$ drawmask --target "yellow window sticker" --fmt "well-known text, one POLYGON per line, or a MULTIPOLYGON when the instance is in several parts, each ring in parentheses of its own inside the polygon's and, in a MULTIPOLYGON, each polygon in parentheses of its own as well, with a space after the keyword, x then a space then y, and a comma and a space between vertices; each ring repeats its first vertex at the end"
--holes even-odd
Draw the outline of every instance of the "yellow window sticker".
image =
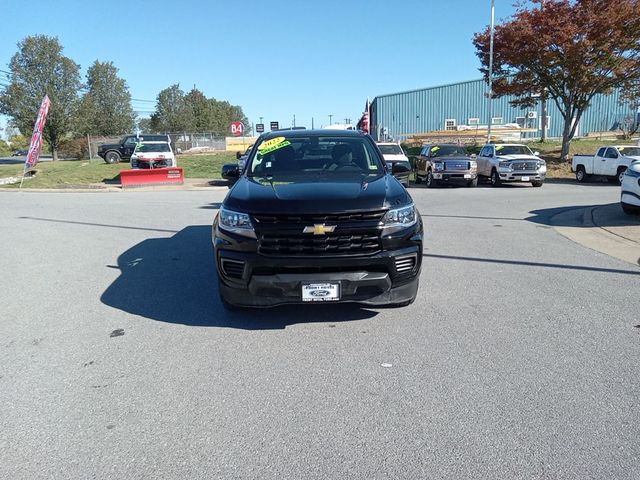
POLYGON ((285 137, 277 137, 262 143, 258 148, 259 151, 262 151, 268 149, 285 141, 285 137))
POLYGON ((431 151, 431 152, 435 152, 434 153, 438 151, 439 149, 440 151, 440 147, 438 146, 436 146, 432 148, 431 151))
POLYGON ((496 151, 499 151, 503 149, 504 148, 503 145, 496 145, 495 148, 496 151))
POLYGON ((285 147, 291 145, 291 141, 285 140, 281 142, 264 149, 259 148, 259 155, 266 155, 272 152, 285 147))

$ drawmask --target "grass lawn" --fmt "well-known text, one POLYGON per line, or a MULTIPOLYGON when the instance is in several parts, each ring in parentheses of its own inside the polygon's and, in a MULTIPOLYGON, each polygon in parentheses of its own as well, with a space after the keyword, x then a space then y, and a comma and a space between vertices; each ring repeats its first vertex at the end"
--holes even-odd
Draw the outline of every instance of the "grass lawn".
MULTIPOLYGON (((89 160, 65 160, 41 162, 36 167, 37 173, 35 177, 24 181, 23 188, 88 188, 104 182, 109 183, 119 183, 119 171, 129 169, 129 162, 110 165, 105 163, 102 159, 89 160)), ((234 152, 226 152, 218 154, 190 155, 177 155, 178 166, 183 167, 186 178, 219 179, 221 170, 223 164, 237 162, 234 152)), ((21 176, 23 169, 23 165, 0 165, 0 178, 15 176, 21 176)), ((6 185, 6 187, 17 188, 20 184, 6 185)))

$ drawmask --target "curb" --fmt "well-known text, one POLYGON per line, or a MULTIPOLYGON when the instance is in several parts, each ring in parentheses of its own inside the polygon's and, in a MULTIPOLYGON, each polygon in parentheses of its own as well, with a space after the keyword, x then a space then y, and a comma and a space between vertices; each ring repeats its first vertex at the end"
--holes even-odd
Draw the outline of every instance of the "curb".
POLYGON ((632 216, 625 222, 619 221, 617 217, 617 210, 622 210, 618 204, 612 204, 571 210, 557 214, 550 219, 550 223, 556 231, 567 238, 586 247, 640 267, 640 220, 636 221, 632 216), (620 224, 616 226, 616 219, 620 224))

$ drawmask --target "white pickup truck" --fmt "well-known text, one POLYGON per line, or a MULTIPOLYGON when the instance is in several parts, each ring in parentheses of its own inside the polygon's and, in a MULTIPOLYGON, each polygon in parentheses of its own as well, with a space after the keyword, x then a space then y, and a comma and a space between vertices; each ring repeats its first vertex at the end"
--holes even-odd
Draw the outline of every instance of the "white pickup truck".
POLYGON ((572 160, 572 171, 575 171, 576 179, 580 182, 586 182, 591 175, 604 176, 612 183, 616 183, 621 184, 626 170, 633 161, 640 160, 640 147, 636 146, 606 146, 600 148, 595 156, 583 155, 575 155, 572 160))

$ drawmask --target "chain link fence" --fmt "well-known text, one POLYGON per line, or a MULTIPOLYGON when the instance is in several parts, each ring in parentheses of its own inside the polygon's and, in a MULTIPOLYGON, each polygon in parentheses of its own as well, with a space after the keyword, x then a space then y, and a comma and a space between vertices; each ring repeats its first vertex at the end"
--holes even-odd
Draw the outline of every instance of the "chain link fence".
MULTIPOLYGON (((197 133, 184 132, 180 133, 162 133, 170 136, 173 150, 177 153, 198 153, 224 151, 228 150, 228 138, 222 135, 212 132, 197 133)), ((90 158, 98 158, 98 146, 106 144, 120 144, 124 136, 129 134, 124 134, 116 136, 88 136, 86 140, 76 140, 76 142, 85 142, 81 145, 84 156, 85 154, 90 158)), ((144 138, 144 133, 139 135, 144 138)))

